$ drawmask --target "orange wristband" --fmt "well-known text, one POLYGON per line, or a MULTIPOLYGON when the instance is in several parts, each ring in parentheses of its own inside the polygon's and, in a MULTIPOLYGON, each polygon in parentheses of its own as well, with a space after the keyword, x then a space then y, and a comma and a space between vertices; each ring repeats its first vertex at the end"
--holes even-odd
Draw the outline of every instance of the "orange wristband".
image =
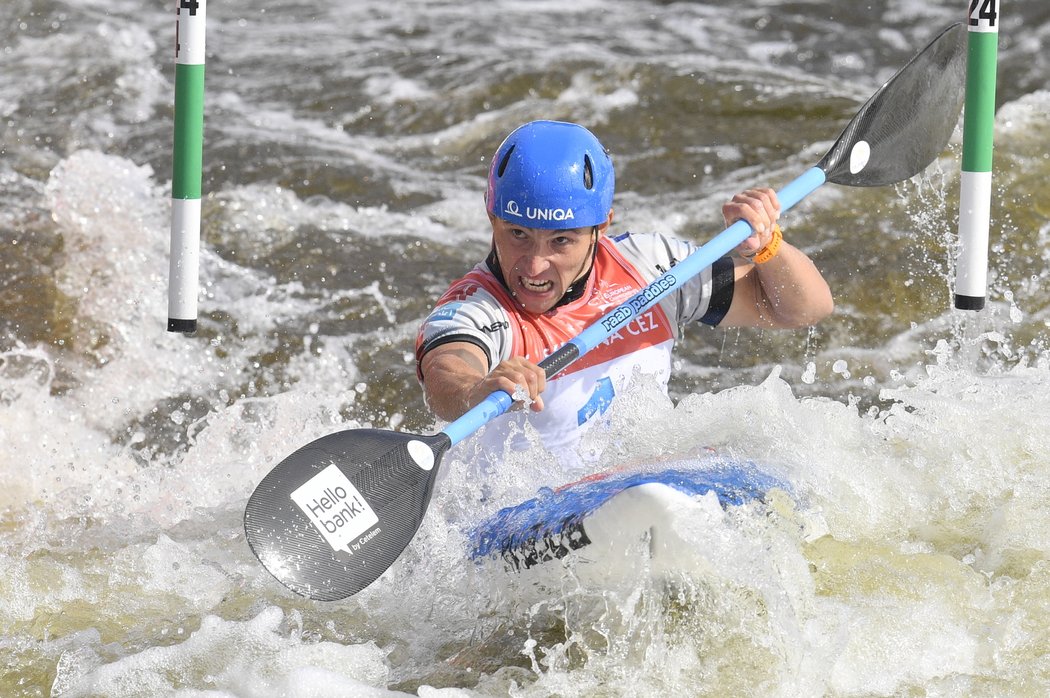
POLYGON ((773 231, 772 236, 768 244, 749 258, 754 264, 762 264, 774 258, 779 252, 783 238, 781 229, 779 225, 775 225, 773 231))

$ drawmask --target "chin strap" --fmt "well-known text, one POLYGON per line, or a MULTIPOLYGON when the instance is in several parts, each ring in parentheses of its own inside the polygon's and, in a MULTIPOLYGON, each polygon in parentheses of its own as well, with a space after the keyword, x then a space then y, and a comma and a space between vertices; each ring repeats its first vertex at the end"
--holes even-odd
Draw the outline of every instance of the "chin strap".
POLYGON ((590 263, 588 269, 566 289, 565 293, 553 307, 556 308, 579 299, 583 293, 590 275, 593 271, 596 258, 599 233, 598 226, 593 226, 592 233, 590 263))

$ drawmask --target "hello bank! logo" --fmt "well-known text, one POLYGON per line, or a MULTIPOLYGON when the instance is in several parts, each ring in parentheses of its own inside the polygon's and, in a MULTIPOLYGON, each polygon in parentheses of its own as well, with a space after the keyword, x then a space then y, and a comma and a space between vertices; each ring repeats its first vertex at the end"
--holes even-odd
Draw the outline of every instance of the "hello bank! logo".
POLYGON ((299 507, 332 548, 353 555, 355 550, 360 549, 362 541, 356 540, 379 522, 378 516, 357 489, 335 464, 331 464, 291 493, 291 498, 299 507))
POLYGON ((561 222, 574 220, 574 214, 573 209, 553 208, 539 208, 526 206, 523 213, 521 206, 515 200, 509 200, 505 206, 504 211, 508 215, 533 221, 538 222, 550 221, 561 222))

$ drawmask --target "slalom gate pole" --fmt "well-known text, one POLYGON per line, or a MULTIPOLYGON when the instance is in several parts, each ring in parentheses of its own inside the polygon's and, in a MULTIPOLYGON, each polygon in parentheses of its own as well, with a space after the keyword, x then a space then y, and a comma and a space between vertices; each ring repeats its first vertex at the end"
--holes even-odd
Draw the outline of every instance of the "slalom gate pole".
POLYGON ((173 141, 171 239, 170 245, 167 331, 189 333, 196 331, 201 217, 201 194, 203 145, 206 0, 177 0, 174 137, 173 141))
POLYGON ((968 0, 968 41, 959 222, 959 249, 954 304, 957 309, 978 310, 984 308, 986 296, 992 177, 992 168, 999 13, 1000 0, 968 0))

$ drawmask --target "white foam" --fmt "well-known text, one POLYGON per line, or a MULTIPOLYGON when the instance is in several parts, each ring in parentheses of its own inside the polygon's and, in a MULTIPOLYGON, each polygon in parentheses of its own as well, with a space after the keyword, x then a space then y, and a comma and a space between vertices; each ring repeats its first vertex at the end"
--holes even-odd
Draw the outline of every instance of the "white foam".
POLYGON ((270 607, 247 621, 229 621, 213 616, 203 616, 198 630, 182 630, 182 640, 166 646, 154 646, 112 661, 85 659, 86 647, 80 647, 81 658, 75 662, 67 662, 61 667, 52 689, 54 695, 71 696, 104 695, 116 698, 146 695, 199 696, 185 686, 198 685, 215 696, 337 696, 375 698, 404 695, 374 687, 385 682, 388 671, 384 664, 384 652, 371 643, 345 644, 330 642, 306 642, 294 631, 282 626, 285 620, 281 609, 270 607))

